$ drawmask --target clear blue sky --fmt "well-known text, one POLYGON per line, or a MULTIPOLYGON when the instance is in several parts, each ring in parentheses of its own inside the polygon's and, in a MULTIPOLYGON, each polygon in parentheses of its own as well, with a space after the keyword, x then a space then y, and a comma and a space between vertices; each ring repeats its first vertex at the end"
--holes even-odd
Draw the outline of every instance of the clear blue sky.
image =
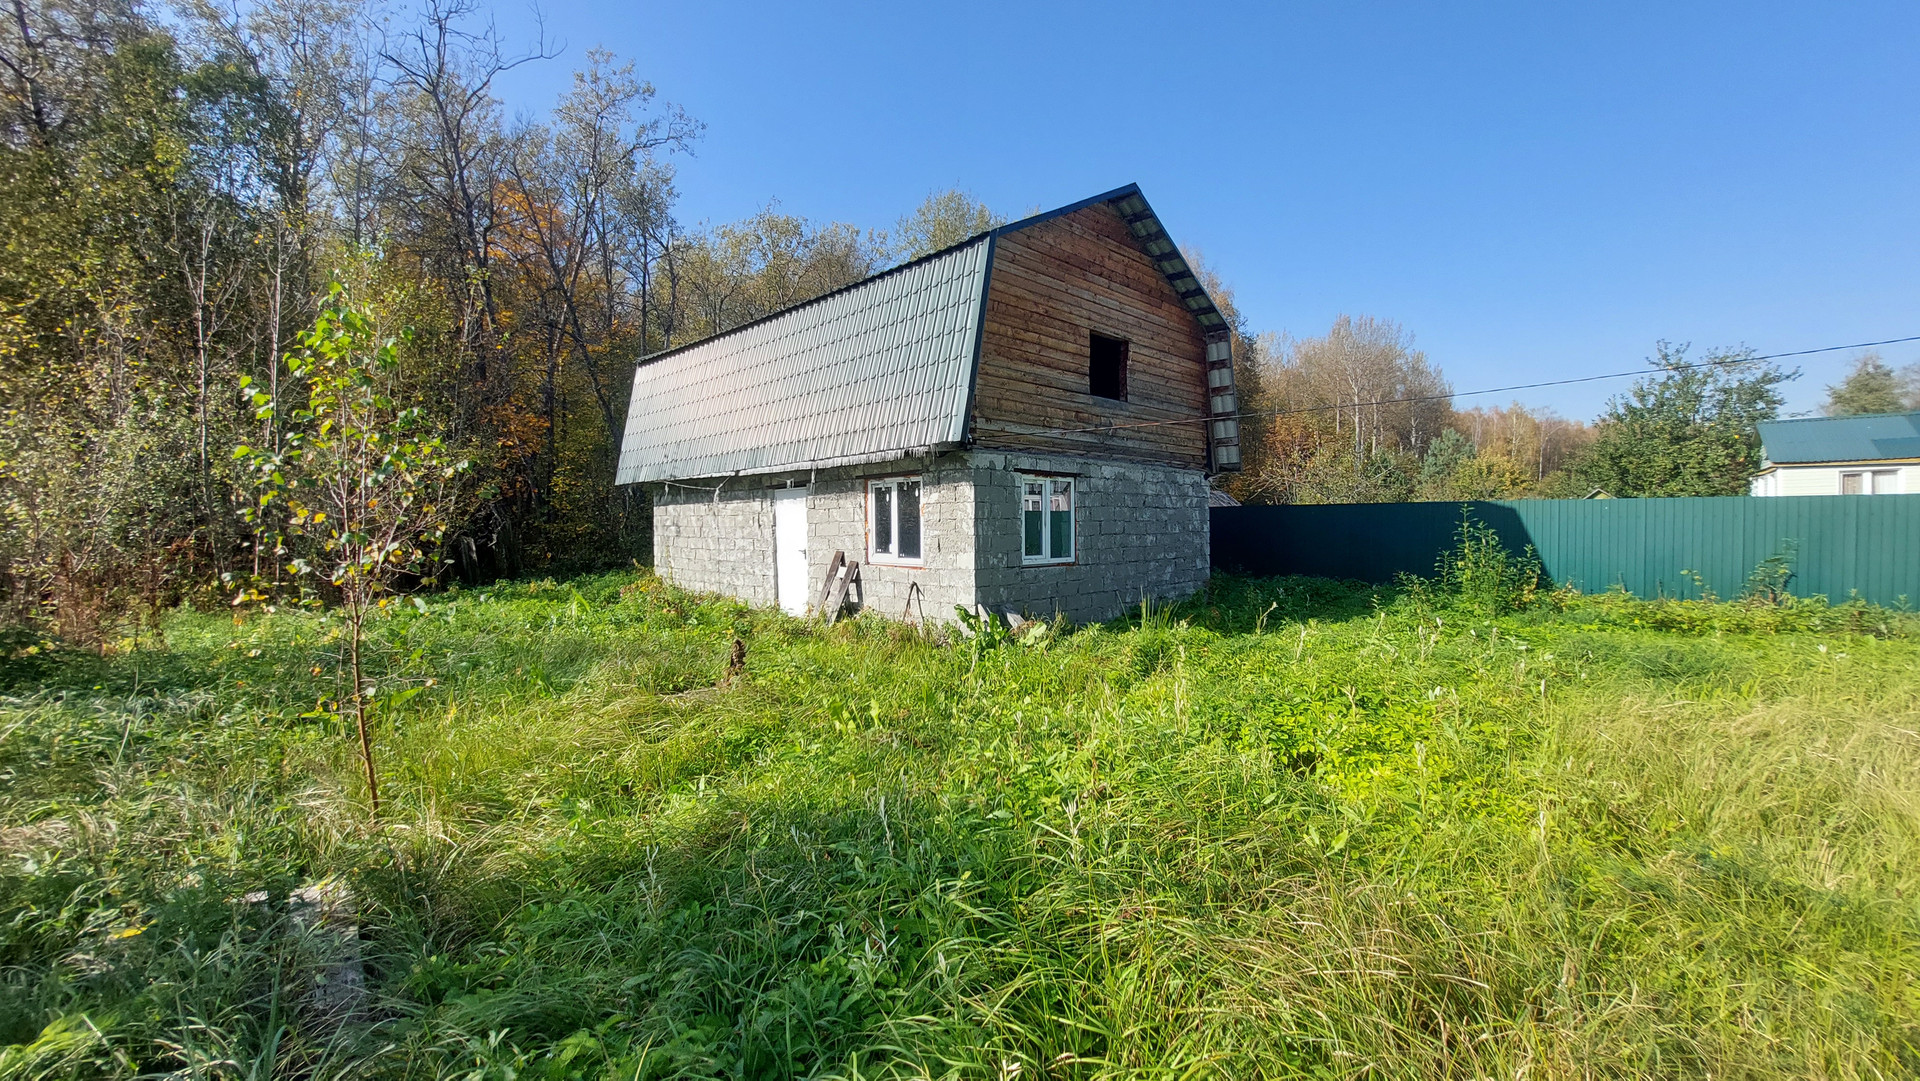
MULTIPOLYGON (((678 161, 687 222, 743 218, 771 200, 812 219, 886 227, 934 189, 961 187, 1010 216, 1139 181, 1177 240, 1223 274, 1256 331, 1320 334, 1340 312, 1398 320, 1460 390, 1637 367, 1659 339, 1783 351, 1920 333, 1920 4, 1536 4, 1087 5, 894 3, 867 7, 543 0, 539 8, 559 60, 514 72, 502 88, 516 112, 549 106, 589 47, 606 46, 707 126, 695 155, 678 161)), ((1812 410, 1851 354, 1807 358, 1788 410, 1812 410)), ((1572 417, 1591 417, 1620 382, 1522 394, 1572 417)), ((504 2, 495 11, 502 32, 524 42, 533 25, 528 6, 504 2)), ((1920 358, 1919 343, 1882 350, 1896 365, 1920 358)))

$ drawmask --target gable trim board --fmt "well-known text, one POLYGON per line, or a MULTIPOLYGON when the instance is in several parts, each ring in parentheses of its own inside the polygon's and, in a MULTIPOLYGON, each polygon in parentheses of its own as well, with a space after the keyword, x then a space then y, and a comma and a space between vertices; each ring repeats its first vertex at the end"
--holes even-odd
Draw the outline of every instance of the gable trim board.
POLYGON ((977 314, 973 335, 966 400, 962 416, 962 445, 969 434, 970 421, 977 407, 979 374, 983 344, 985 337, 993 261, 997 252, 998 230, 988 233, 986 240, 986 262, 985 269, 980 278, 977 314))
POLYGON ((997 228, 823 296, 722 333, 645 359, 636 368, 616 482, 626 484, 810 469, 931 455, 971 445, 999 241, 1103 204, 1117 214, 1134 246, 1155 268, 1199 333, 1202 395, 1191 423, 1201 431, 1202 463, 1220 472, 1239 468, 1229 328, 1135 184, 997 228))

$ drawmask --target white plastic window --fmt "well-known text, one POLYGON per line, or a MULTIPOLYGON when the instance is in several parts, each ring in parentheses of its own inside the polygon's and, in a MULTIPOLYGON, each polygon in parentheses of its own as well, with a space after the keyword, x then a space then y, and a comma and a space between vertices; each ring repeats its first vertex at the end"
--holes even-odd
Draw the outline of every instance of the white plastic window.
POLYGON ((1074 483, 1072 478, 1023 476, 1020 480, 1023 547, 1023 563, 1030 564, 1063 563, 1074 561, 1075 555, 1074 483))
POLYGON ((1843 472, 1840 476, 1840 490, 1842 495, 1881 494, 1896 494, 1900 492, 1899 474, 1898 470, 1873 470, 1875 471, 1843 472))
POLYGON ((918 476, 870 481, 868 487, 869 563, 919 564, 923 562, 922 549, 921 480, 918 476))

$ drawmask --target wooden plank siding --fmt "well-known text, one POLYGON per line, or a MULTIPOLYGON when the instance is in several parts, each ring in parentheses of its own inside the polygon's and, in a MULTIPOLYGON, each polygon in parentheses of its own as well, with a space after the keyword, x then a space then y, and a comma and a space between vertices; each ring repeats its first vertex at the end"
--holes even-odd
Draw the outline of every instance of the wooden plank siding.
POLYGON ((973 444, 980 447, 1055 452, 1158 462, 1203 470, 1206 466, 1204 340, 1194 319, 1111 206, 1101 203, 998 238, 991 267, 970 428, 973 444), (1087 384, 1091 331, 1128 341, 1127 401, 1093 397, 1087 384), (1182 423, 1087 433, 1061 433, 1058 429, 1186 418, 1182 423))

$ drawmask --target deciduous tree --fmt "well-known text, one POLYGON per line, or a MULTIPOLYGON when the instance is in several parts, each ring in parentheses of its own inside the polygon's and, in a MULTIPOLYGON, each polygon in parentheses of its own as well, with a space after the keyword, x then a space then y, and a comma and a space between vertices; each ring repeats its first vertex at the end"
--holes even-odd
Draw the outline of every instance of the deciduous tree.
POLYGON ((903 262, 946 248, 1005 223, 1006 218, 957 188, 930 194, 914 212, 899 219, 891 238, 891 255, 894 261, 903 262))
POLYGON ((1445 429, 1450 413, 1447 382, 1399 325, 1367 317, 1341 316, 1323 337, 1279 340, 1265 357, 1256 356, 1259 374, 1251 397, 1243 392, 1242 410, 1263 414, 1257 452, 1250 456, 1247 476, 1236 484, 1243 500, 1276 502, 1385 501, 1409 498, 1424 448, 1445 429))
MULTIPOLYGON (((343 663, 350 686, 350 705, 373 812, 378 814, 380 799, 369 714, 384 682, 364 664, 367 621, 387 604, 396 581, 403 576, 433 578, 446 528, 457 519, 458 480, 468 464, 454 457, 421 408, 398 400, 401 341, 380 331, 375 311, 355 303, 343 285, 335 282, 314 326, 300 336, 286 366, 302 400, 289 411, 280 449, 239 445, 233 456, 249 466, 258 489, 255 508, 281 506, 289 534, 308 543, 291 565, 324 584, 338 602, 343 626, 343 663)), ((270 397, 249 382, 242 387, 254 409, 264 412, 275 407, 270 397)))
POLYGON ((1784 399, 1779 387, 1799 374, 1753 358, 1752 350, 1715 351, 1698 363, 1686 360, 1686 347, 1661 342, 1651 363, 1656 373, 1637 382, 1627 394, 1614 397, 1597 425, 1594 441, 1574 466, 1578 477, 1614 496, 1692 496, 1744 494, 1761 458, 1756 423, 1776 417, 1784 399))

